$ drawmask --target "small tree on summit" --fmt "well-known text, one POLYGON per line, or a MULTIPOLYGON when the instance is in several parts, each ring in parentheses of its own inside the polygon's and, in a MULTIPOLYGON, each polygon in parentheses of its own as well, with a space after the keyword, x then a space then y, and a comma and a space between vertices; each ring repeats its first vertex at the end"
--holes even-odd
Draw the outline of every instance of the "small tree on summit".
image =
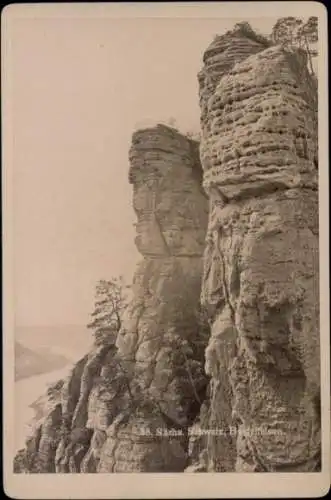
POLYGON ((279 18, 273 27, 272 30, 271 36, 273 43, 282 45, 286 47, 295 47, 303 49, 307 55, 310 73, 314 75, 312 59, 318 55, 315 45, 318 41, 318 18, 315 16, 310 16, 306 22, 299 18, 290 16, 288 17, 279 18))
POLYGON ((121 326, 123 312, 127 305, 127 297, 125 293, 125 289, 130 288, 124 284, 123 276, 114 277, 109 280, 99 280, 96 286, 95 299, 95 310, 91 313, 92 321, 86 326, 92 330, 97 344, 102 344, 106 342, 110 342, 115 341, 118 332, 121 326))
POLYGON ((302 48, 307 52, 309 65, 310 74, 314 74, 313 64, 312 63, 312 59, 318 55, 318 52, 316 48, 316 45, 318 41, 318 20, 316 16, 311 16, 306 23, 299 27, 298 34, 297 33, 299 43, 302 48))
POLYGON ((297 33, 300 27, 303 23, 302 20, 291 16, 287 17, 279 18, 273 27, 272 30, 271 36, 274 43, 284 45, 282 46, 297 45, 297 33))

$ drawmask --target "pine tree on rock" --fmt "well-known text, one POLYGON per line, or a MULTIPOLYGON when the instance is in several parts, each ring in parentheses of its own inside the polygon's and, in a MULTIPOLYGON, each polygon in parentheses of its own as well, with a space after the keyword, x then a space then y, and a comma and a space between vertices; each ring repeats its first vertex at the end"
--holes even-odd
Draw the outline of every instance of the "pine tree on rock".
POLYGON ((318 19, 314 16, 309 17, 306 22, 299 18, 290 16, 288 17, 279 18, 272 29, 271 38, 273 43, 282 45, 287 48, 295 47, 303 50, 307 55, 309 71, 313 77, 315 74, 313 63, 313 57, 317 57, 318 53, 316 46, 318 39, 318 19))
POLYGON ((122 315, 127 305, 127 297, 124 291, 129 287, 124 284, 123 276, 113 277, 109 280, 99 280, 96 286, 95 297, 95 306, 94 310, 91 314, 91 322, 86 326, 91 329, 92 329, 96 344, 101 345, 111 343, 115 343, 117 334, 121 327, 122 315))

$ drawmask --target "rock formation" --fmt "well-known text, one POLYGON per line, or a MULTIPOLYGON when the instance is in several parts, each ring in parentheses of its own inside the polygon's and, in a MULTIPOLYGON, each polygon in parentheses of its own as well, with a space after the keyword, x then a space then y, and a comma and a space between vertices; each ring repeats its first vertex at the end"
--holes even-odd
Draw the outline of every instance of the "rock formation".
POLYGON ((216 39, 204 54, 204 69, 199 73, 202 136, 200 153, 204 172, 203 184, 210 201, 209 223, 204 260, 202 300, 211 320, 211 334, 206 354, 206 371, 212 378, 210 388, 210 406, 206 426, 228 428, 226 435, 208 438, 206 445, 210 470, 263 471, 315 471, 320 467, 319 367, 318 192, 316 110, 314 106, 314 84, 307 70, 303 54, 275 47, 239 27, 216 39))
MULTIPOLYGON (((207 384, 207 379, 204 373, 204 351, 208 336, 199 314, 199 302, 202 272, 202 260, 208 216, 208 202, 202 187, 202 171, 199 159, 198 144, 169 127, 161 125, 152 128, 138 131, 133 135, 130 156, 129 180, 133 185, 133 204, 137 217, 137 232, 136 245, 143 257, 136 271, 133 284, 133 299, 128 308, 115 346, 111 343, 97 347, 76 365, 61 389, 61 400, 50 406, 47 398, 41 420, 37 421, 27 454, 36 459, 33 465, 24 465, 29 472, 37 468, 39 472, 91 472, 184 471, 188 457, 188 429, 199 412, 207 384)), ((25 451, 21 451, 17 458, 16 468, 21 469, 25 451)))
POLYGON ((243 25, 237 25, 232 31, 216 38, 204 54, 203 67, 199 75, 202 138, 200 145, 169 127, 161 125, 135 132, 132 139, 129 179, 133 186, 133 204, 137 217, 136 245, 143 257, 135 273, 132 299, 117 337, 94 349, 74 367, 68 379, 51 390, 40 403, 34 431, 14 461, 16 472, 102 472, 317 471, 320 467, 320 433, 318 189, 317 118, 315 82, 308 73, 304 53, 275 46, 243 25))
POLYGON ((197 144, 168 127, 160 126, 152 129, 141 130, 134 134, 130 154, 131 169, 128 176, 134 187, 133 204, 137 217, 137 247, 144 257, 136 272, 133 287, 134 298, 127 310, 123 326, 117 339, 118 350, 122 365, 130 380, 130 398, 124 422, 121 413, 107 430, 107 439, 100 458, 99 472, 115 471, 183 471, 187 458, 187 429, 198 412, 206 385, 206 379, 203 368, 204 345, 201 341, 202 333, 198 320, 199 300, 202 271, 202 255, 204 246, 208 212, 207 199, 201 188, 202 173, 200 165, 197 144), (167 435, 169 429, 179 432, 177 437, 167 435))

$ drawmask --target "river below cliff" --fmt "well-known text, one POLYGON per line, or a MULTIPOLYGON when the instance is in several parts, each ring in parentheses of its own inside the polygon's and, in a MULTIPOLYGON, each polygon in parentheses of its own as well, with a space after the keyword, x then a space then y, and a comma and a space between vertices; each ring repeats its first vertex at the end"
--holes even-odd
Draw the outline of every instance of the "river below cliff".
POLYGON ((24 447, 26 438, 29 428, 29 423, 36 413, 31 406, 46 390, 48 385, 54 383, 64 377, 67 376, 72 365, 71 362, 63 368, 38 375, 32 376, 15 382, 15 425, 16 429, 15 436, 15 451, 16 451, 24 447))

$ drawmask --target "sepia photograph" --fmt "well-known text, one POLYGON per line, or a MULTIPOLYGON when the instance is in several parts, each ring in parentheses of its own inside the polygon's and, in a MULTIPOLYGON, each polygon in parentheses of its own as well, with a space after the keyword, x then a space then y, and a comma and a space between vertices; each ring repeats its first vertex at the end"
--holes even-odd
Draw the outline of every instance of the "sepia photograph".
POLYGON ((302 491, 325 494, 330 486, 330 399, 328 243, 328 187, 326 11, 316 2, 279 2, 225 2, 72 4, 25 4, 8 6, 2 13, 3 122, 4 304, 4 459, 7 494, 22 498, 134 498, 225 497, 245 491, 245 495, 295 496, 302 479, 302 491))

